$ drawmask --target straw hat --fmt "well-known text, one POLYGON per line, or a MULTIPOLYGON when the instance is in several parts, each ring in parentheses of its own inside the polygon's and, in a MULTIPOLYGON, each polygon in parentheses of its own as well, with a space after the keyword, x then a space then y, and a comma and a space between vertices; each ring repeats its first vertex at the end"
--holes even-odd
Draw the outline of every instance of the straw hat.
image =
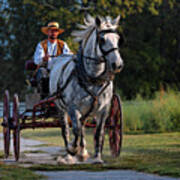
POLYGON ((48 34, 48 30, 51 29, 57 29, 59 31, 59 35, 60 34, 64 32, 64 29, 60 29, 59 26, 60 25, 56 22, 49 22, 47 26, 46 27, 42 27, 41 30, 43 33, 47 35, 48 34))

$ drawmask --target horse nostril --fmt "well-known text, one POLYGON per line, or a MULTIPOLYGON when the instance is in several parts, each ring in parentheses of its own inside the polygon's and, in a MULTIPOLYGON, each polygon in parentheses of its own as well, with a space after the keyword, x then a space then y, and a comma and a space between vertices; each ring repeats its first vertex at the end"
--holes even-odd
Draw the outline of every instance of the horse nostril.
POLYGON ((122 69, 124 65, 123 64, 119 66, 118 69, 122 69))
POLYGON ((123 69, 124 65, 124 63, 121 63, 118 67, 118 69, 123 69))
POLYGON ((112 63, 112 69, 115 70, 121 70, 122 69, 124 65, 122 64, 118 66, 117 67, 116 63, 112 63))

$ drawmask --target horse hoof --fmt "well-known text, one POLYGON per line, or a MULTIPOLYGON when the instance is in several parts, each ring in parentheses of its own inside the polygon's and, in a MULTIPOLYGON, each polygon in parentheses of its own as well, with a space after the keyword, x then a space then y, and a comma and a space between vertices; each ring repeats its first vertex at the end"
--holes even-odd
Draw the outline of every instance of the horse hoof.
POLYGON ((60 155, 57 159, 57 163, 58 165, 67 164, 66 160, 61 156, 60 155))
POLYGON ((74 156, 75 155, 78 153, 78 147, 68 146, 67 151, 68 153, 74 156))
POLYGON ((100 158, 95 158, 92 160, 92 164, 103 164, 105 162, 100 158))
POLYGON ((90 157, 86 149, 83 149, 79 151, 77 156, 78 156, 79 161, 85 161, 90 157))
POLYGON ((65 159, 68 165, 69 164, 77 164, 78 161, 76 157, 75 156, 71 156, 69 153, 65 158, 65 159))

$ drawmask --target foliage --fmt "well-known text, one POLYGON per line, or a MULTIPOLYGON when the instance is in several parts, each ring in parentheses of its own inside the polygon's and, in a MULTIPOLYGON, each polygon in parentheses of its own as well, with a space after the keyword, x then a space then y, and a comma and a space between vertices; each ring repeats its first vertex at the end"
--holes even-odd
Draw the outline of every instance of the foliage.
MULTIPOLYGON (((98 0, 100 1, 92 0, 69 0, 65 1, 45 0, 16 0, 18 1, 7 0, 8 5, 0 7, 0 60, 1 64, 0 69, 1 74, 0 79, 1 88, 0 93, 2 94, 4 90, 8 88, 12 92, 17 92, 24 96, 25 83, 24 66, 25 61, 32 58, 36 46, 38 42, 46 37, 40 32, 40 28, 52 20, 58 21, 61 27, 66 31, 59 37, 66 41, 75 54, 78 48, 78 44, 74 43, 70 33, 76 28, 76 23, 83 23, 83 18, 88 12, 94 16, 99 15, 104 16, 108 15, 114 18, 120 14, 122 18, 121 19, 119 30, 125 37, 125 42, 120 51, 124 60, 125 64, 124 70, 116 77, 116 88, 120 89, 123 96, 128 99, 135 98, 138 93, 145 97, 153 97, 155 92, 160 89, 161 84, 165 88, 170 86, 179 90, 180 86, 179 80, 180 74, 179 66, 180 60, 180 34, 179 30, 180 22, 180 2, 177 0, 154 0, 150 1, 146 0, 98 0)), ((6 1, 0 0, 1 3, 6 1)))
MULTIPOLYGON (((166 93, 163 89, 159 92, 154 93, 156 94, 154 98, 150 100, 143 99, 141 95, 138 95, 135 100, 130 100, 132 101, 122 100, 123 116, 123 120, 124 132, 127 133, 137 133, 141 132, 142 133, 173 132, 180 131, 180 97, 180 93, 176 91, 168 90, 166 93)), ((42 136, 47 139, 52 143, 50 144, 54 144, 53 140, 54 136, 60 135, 60 130, 56 132, 50 136, 48 134, 44 136, 43 129, 42 132, 38 131, 36 135, 35 131, 34 135, 39 137, 40 139, 42 136)), ((26 133, 25 138, 32 138, 32 134, 30 133, 31 134, 26 133)), ((0 133, 2 130, 2 126, 0 126, 0 133)), ((2 119, 0 119, 1 123, 2 119)))
POLYGON ((160 132, 175 131, 179 131, 180 129, 180 108, 179 110, 180 104, 179 100, 180 98, 180 93, 175 92, 173 91, 165 92, 162 90, 158 93, 156 93, 156 97, 152 100, 150 101, 146 101, 142 99, 142 98, 138 96, 135 101, 125 102, 123 106, 124 108, 124 116, 125 132, 132 131, 142 131, 147 133, 148 132, 160 132))

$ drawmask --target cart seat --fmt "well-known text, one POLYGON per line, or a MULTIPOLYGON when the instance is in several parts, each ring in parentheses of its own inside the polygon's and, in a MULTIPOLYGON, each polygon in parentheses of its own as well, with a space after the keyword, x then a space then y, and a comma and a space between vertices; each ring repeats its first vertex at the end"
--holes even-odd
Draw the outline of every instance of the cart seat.
POLYGON ((34 62, 33 60, 27 60, 25 64, 25 70, 29 71, 33 71, 36 70, 37 66, 34 62))

